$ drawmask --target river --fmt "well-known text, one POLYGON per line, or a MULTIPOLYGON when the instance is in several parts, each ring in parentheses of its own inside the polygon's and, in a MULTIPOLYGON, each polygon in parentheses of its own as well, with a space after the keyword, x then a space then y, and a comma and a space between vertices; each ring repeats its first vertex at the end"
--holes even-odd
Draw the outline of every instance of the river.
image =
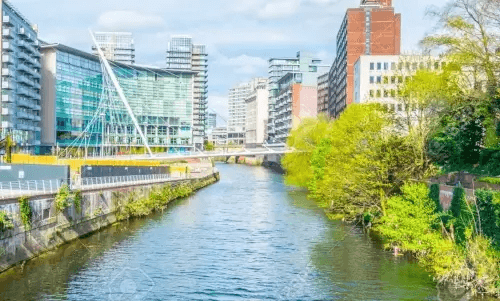
POLYGON ((220 164, 221 181, 196 193, 192 197, 175 202, 163 213, 113 226, 72 243, 0 275, 0 300, 267 300, 461 300, 458 292, 439 292, 429 275, 414 262, 406 258, 396 258, 382 248, 380 242, 366 235, 358 228, 327 219, 323 211, 305 197, 305 193, 286 186, 282 176, 264 168, 220 164))

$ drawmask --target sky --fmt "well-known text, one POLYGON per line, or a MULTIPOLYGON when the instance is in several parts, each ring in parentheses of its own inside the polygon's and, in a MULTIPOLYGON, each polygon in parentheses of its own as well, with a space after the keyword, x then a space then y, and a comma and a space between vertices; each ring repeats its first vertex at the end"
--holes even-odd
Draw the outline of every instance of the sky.
MULTIPOLYGON (((99 31, 128 31, 133 33, 136 46, 136 63, 162 67, 166 65, 165 59, 167 46, 171 35, 183 34, 192 36, 195 43, 207 45, 209 57, 209 106, 227 119, 227 96, 229 88, 258 76, 267 77, 267 62, 270 57, 294 57, 299 50, 313 53, 327 65, 331 65, 335 52, 335 38, 347 8, 359 6, 361 0, 139 0, 9 0, 31 22, 38 25, 40 33, 39 38, 52 43, 59 43, 90 52, 92 43, 88 30, 99 31)), ((425 35, 433 32, 436 21, 425 14, 429 8, 444 5, 447 0, 394 0, 395 11, 402 14, 402 52, 419 52, 419 42, 425 35)))

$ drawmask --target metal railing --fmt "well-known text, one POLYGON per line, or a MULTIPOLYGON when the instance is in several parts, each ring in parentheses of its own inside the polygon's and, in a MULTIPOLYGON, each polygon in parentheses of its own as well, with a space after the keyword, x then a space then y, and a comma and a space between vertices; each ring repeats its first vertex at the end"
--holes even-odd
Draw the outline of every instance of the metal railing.
POLYGON ((178 177, 173 177, 168 174, 158 174, 156 175, 142 175, 126 176, 106 177, 84 178, 68 182, 62 179, 50 180, 22 181, 0 182, 0 199, 24 196, 29 196, 43 194, 49 194, 56 193, 63 184, 69 184, 71 189, 79 189, 83 190, 116 187, 127 185, 139 185, 163 182, 173 181, 191 178, 191 175, 187 174, 182 174, 178 177))

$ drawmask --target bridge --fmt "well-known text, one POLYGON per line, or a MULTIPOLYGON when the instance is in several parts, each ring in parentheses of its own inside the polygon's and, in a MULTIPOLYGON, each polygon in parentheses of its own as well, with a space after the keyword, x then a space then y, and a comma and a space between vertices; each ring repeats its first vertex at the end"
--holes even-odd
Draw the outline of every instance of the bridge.
POLYGON ((125 155, 105 157, 103 158, 108 158, 116 160, 173 160, 200 159, 206 158, 229 157, 244 157, 276 155, 283 155, 295 152, 293 149, 289 149, 286 145, 279 144, 277 145, 265 145, 261 148, 245 149, 247 148, 237 149, 224 149, 221 151, 201 151, 186 153, 179 153, 175 154, 169 153, 160 153, 151 155, 147 154, 141 155, 125 155))

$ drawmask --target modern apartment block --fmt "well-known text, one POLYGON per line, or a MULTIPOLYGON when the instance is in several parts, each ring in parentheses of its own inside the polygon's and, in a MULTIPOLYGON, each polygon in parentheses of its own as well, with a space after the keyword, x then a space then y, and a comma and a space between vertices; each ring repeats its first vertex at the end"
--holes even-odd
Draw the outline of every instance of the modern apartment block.
POLYGON ((214 145, 217 146, 224 146, 228 144, 228 132, 226 127, 218 127, 212 129, 208 131, 208 141, 214 145))
POLYGON ((361 0, 361 7, 348 9, 337 36, 337 55, 332 67, 330 74, 329 109, 330 116, 336 118, 345 108, 345 107, 353 102, 354 74, 354 64, 361 55, 399 55, 401 46, 401 15, 395 13, 392 4, 392 0, 361 0))
POLYGON ((275 137, 276 133, 275 128, 276 111, 275 107, 280 91, 278 82, 281 78, 289 73, 314 72, 318 72, 318 68, 322 68, 325 66, 321 66, 322 60, 314 58, 310 55, 311 54, 298 52, 295 58, 273 58, 269 59, 269 113, 266 140, 271 143, 277 142, 275 137))
MULTIPOLYGON (((103 70, 98 56, 59 44, 42 45, 42 129, 42 141, 45 153, 51 153, 55 148, 80 147, 86 146, 90 155, 103 153, 110 154, 135 148, 143 148, 143 142, 124 106, 116 93, 107 93, 114 88, 106 85, 103 80, 103 70)), ((191 71, 169 70, 151 67, 114 63, 113 69, 138 122, 151 147, 159 151, 176 153, 194 150, 192 133, 193 121, 193 80, 195 73, 191 71)))
POLYGON ((251 87, 251 90, 245 101, 246 103, 246 135, 245 135, 247 147, 255 147, 261 145, 265 142, 265 137, 268 115, 268 107, 269 96, 268 79, 255 79, 251 87))
POLYGON ((208 101, 208 56, 205 45, 201 45, 193 44, 191 36, 173 36, 168 46, 167 55, 167 69, 176 70, 187 70, 196 72, 194 83, 194 94, 193 137, 196 148, 203 149, 204 141, 206 136, 208 101))
POLYGON ((318 79, 318 102, 317 106, 318 114, 323 114, 328 115, 329 111, 329 84, 328 80, 329 76, 329 73, 323 73, 325 74, 319 76, 318 79))
POLYGON ((215 113, 208 113, 207 122, 207 130, 209 130, 217 127, 217 114, 215 113))
POLYGON ((411 55, 396 55, 392 56, 384 55, 362 55, 355 64, 353 97, 354 103, 379 103, 396 112, 401 112, 406 110, 403 103, 396 101, 398 86, 402 84, 419 70, 423 69, 427 70, 440 71, 445 63, 438 58, 429 56, 411 55))
POLYGON ((25 152, 38 153, 41 139, 41 129, 39 124, 41 120, 40 113, 41 108, 40 103, 41 98, 40 93, 40 70, 41 66, 39 61, 40 55, 39 44, 36 27, 27 20, 7 1, 2 0, 2 38, 1 55, 2 70, 1 91, 2 91, 0 123, 2 136, 11 134, 18 147, 25 152))
POLYGON ((228 137, 228 144, 241 145, 245 144, 246 122, 246 99, 251 91, 251 83, 244 83, 230 89, 228 98, 229 112, 229 118, 227 127, 228 137))
MULTIPOLYGON (((121 63, 130 64, 135 64, 135 46, 133 38, 132 33, 126 32, 96 32, 95 37, 101 48, 106 58, 113 61, 121 63)), ((97 55, 97 48, 93 45, 92 49, 95 55, 97 55)))
POLYGON ((286 143, 291 130, 297 128, 304 118, 313 117, 317 116, 318 108, 318 72, 314 71, 304 71, 299 73, 289 73, 282 77, 278 82, 278 95, 275 107, 276 112, 275 127, 275 138, 277 143, 286 143))

